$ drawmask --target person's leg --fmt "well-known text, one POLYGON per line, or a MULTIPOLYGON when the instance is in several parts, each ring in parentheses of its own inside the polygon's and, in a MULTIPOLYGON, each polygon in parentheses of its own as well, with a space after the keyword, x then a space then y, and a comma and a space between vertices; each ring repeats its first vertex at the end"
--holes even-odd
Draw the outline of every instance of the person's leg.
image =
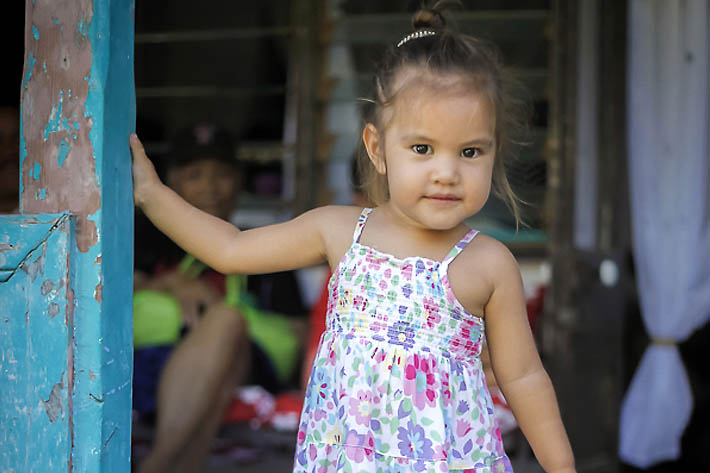
POLYGON ((223 306, 218 306, 209 310, 202 319, 175 350, 162 373, 158 393, 158 415, 153 450, 139 466, 138 473, 176 472, 185 473, 198 471, 208 454, 212 441, 231 398, 234 388, 249 368, 249 342, 244 319, 234 310, 223 306))

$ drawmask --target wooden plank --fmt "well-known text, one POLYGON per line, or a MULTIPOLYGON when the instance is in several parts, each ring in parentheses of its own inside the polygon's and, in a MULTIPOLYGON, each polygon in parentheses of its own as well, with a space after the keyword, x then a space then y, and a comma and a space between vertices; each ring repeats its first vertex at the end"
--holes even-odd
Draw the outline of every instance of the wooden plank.
POLYGON ((224 29, 197 30, 185 31, 168 31, 135 34, 135 45, 195 42, 223 41, 234 40, 238 40, 284 36, 291 36, 294 32, 293 28, 286 26, 274 26, 272 27, 236 28, 224 29))
MULTIPOLYGON (((133 208, 128 137, 135 123, 135 100, 133 79, 134 0, 26 1, 25 37, 26 51, 21 97, 22 111, 21 136, 21 212, 28 214, 68 211, 76 218, 76 231, 72 243, 77 254, 72 263, 72 272, 76 281, 74 303, 73 373, 66 381, 72 390, 70 414, 73 450, 69 459, 54 458, 55 462, 66 463, 69 471, 96 472, 128 472, 130 463, 131 383, 132 365, 132 242, 133 208)), ((30 452, 31 445, 17 446, 30 452)))
POLYGON ((285 95, 286 91, 286 87, 282 85, 266 85, 259 87, 224 87, 217 85, 205 85, 201 86, 171 86, 141 87, 137 89, 136 93, 138 98, 142 99, 165 98, 214 98, 237 99, 266 96, 278 96, 285 95))
POLYGON ((321 51, 318 47, 316 32, 319 19, 323 11, 322 1, 318 0, 299 0, 294 2, 291 9, 292 23, 299 32, 291 41, 289 56, 287 93, 285 102, 286 106, 283 139, 284 144, 283 167, 284 183, 282 197, 288 204, 293 214, 298 214, 314 206, 315 199, 314 184, 315 180, 314 159, 316 155, 317 142, 316 131, 318 110, 317 105, 317 94, 318 74, 321 67, 321 51))
MULTIPOLYGON (((360 71, 353 77, 338 77, 332 92, 327 98, 329 103, 357 103, 364 97, 369 97, 372 92, 373 86, 372 86, 374 70, 360 71)), ((533 98, 540 100, 546 100, 546 91, 549 79, 546 68, 511 68, 510 73, 524 84, 533 98)))
MULTIPOLYGON (((549 18, 549 10, 492 10, 488 11, 464 11, 455 13, 452 23, 457 30, 485 38, 498 43, 506 42, 515 37, 527 37, 534 38, 541 37, 549 18)), ((407 13, 393 13, 383 14, 353 14, 344 16, 337 24, 334 34, 333 43, 383 43, 390 44, 395 43, 404 35, 412 31, 411 14, 407 13)))
POLYGON ((29 472, 38 471, 50 473, 71 471, 70 459, 71 445, 71 380, 73 376, 72 341, 73 290, 69 271, 70 253, 73 226, 68 214, 36 217, 8 216, 0 217, 0 227, 5 230, 0 238, 0 264, 4 277, 0 278, 0 337, 3 347, 0 356, 0 446, 0 470, 4 472, 29 472))
MULTIPOLYGON (((553 90, 557 91, 551 105, 551 142, 549 160, 549 188, 551 204, 549 252, 553 270, 552 282, 546 301, 543 322, 543 341, 545 360, 556 389, 563 419, 575 454, 578 471, 618 472, 617 440, 622 358, 622 326, 629 275, 625 268, 623 239, 612 240, 608 221, 621 226, 626 204, 618 202, 617 193, 593 192, 594 207, 608 206, 609 217, 600 212, 591 246, 584 249, 575 246, 574 230, 575 202, 576 169, 580 165, 577 145, 581 125, 577 109, 580 105, 578 75, 589 71, 579 67, 588 59, 584 53, 600 54, 601 64, 615 63, 623 36, 621 29, 600 28, 600 42, 606 46, 600 51, 591 51, 580 46, 580 31, 585 31, 588 22, 606 18, 615 19, 617 28, 623 25, 624 6, 611 2, 598 3, 592 0, 556 1, 553 6, 556 16, 553 64, 553 90), (601 278, 602 263, 615 275, 604 282, 601 278), (612 208, 607 203, 615 197, 612 208)), ((599 121, 600 135, 593 138, 598 149, 608 151, 594 156, 594 166, 598 168, 600 185, 613 185, 612 177, 618 174, 619 158, 612 151, 619 151, 618 135, 605 132, 606 127, 617 127, 624 114, 613 116, 599 108, 589 119, 599 121), (615 142, 605 143, 608 137, 617 137, 615 142)), ((609 77, 597 69, 592 80, 599 82, 599 103, 607 103, 609 98, 619 99, 623 91, 611 91, 604 85, 609 77)), ((625 102, 617 99, 617 107, 625 102)))

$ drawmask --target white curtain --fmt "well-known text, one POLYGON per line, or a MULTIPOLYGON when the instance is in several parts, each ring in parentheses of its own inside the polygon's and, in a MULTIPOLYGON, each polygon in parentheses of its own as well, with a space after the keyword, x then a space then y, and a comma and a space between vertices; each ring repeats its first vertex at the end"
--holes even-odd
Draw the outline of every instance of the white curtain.
POLYGON ((652 342, 641 361, 622 405, 620 429, 620 455, 622 460, 641 468, 666 460, 676 459, 680 454, 680 440, 692 412, 693 400, 688 378, 676 345, 710 318, 710 135, 709 28, 710 0, 629 0, 628 97, 629 159, 633 243, 638 289, 644 323, 652 342))

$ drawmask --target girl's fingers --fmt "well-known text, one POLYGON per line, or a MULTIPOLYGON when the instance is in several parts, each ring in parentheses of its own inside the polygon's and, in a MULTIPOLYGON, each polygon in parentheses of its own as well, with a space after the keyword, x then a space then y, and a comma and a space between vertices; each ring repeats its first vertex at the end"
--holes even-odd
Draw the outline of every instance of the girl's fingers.
POLYGON ((134 133, 130 135, 130 146, 133 154, 140 154, 145 155, 145 151, 143 146, 140 140, 137 135, 134 133))
POLYGON ((151 190, 155 184, 160 182, 152 163, 146 154, 144 147, 137 135, 134 133, 130 135, 129 141, 132 157, 132 170, 133 178, 134 200, 136 205, 141 206, 146 200, 151 190))

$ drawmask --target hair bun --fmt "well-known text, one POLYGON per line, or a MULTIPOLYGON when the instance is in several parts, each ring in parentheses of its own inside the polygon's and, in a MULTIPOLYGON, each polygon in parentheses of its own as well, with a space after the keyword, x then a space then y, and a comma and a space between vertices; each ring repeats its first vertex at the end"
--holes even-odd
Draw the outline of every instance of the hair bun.
POLYGON ((429 8, 430 9, 422 9, 414 13, 412 20, 412 25, 415 31, 422 29, 442 29, 445 25, 445 20, 442 14, 437 10, 429 8))

